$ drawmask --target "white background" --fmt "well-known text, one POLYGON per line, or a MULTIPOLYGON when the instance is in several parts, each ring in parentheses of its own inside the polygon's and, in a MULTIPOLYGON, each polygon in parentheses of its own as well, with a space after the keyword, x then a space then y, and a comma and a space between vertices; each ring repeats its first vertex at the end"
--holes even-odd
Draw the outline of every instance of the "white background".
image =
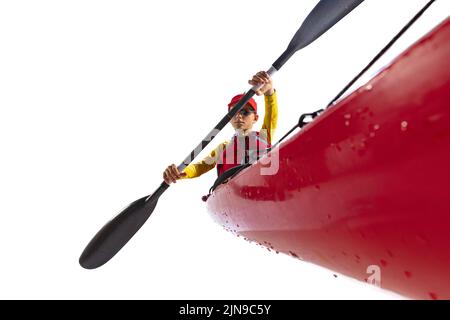
MULTIPOLYGON (((230 235, 211 220, 201 199, 216 178, 213 171, 199 179, 178 183, 164 194, 151 218, 126 247, 108 264, 95 271, 83 270, 77 262, 83 248, 100 227, 130 202, 153 191, 161 182, 163 169, 170 163, 178 164, 225 114, 227 101, 235 94, 248 90, 247 81, 254 72, 268 68, 282 52, 316 1, 229 0, 225 1, 81 1, 1 1, 0 9, 0 298, 199 299, 395 299, 400 297, 339 275, 336 279, 331 271, 268 251, 230 235)), ((367 0, 349 16, 317 41, 293 57, 275 77, 280 111, 278 138, 294 125, 301 113, 321 108, 377 53, 427 1, 423 0, 367 0)), ((425 16, 369 74, 373 74, 394 57, 448 16, 450 0, 439 0, 425 16)), ((233 134, 230 126, 212 143, 213 147, 233 134)))

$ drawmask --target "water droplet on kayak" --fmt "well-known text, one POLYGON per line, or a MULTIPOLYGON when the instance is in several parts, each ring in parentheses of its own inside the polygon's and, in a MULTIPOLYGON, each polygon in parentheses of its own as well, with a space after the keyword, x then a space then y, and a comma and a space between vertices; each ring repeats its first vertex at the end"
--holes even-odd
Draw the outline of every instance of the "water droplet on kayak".
POLYGON ((370 138, 374 138, 376 136, 375 132, 372 132, 369 134, 370 138))
POLYGON ((444 117, 444 114, 435 114, 433 115, 429 117, 428 116, 428 121, 431 123, 439 121, 440 119, 444 117))
POLYGON ((339 277, 335 274, 332 275, 336 278, 339 277))
POLYGON ((291 251, 289 251, 289 253, 292 257, 297 258, 299 258, 297 254, 291 251))
POLYGON ((386 267, 387 265, 388 264, 386 260, 381 259, 380 262, 381 266, 386 267))
POLYGON ((350 125, 350 121, 345 121, 345 126, 349 127, 350 125))
POLYGON ((348 120, 352 118, 351 114, 346 114, 345 113, 344 118, 348 120))
POLYGON ((404 132, 408 130, 408 125, 409 125, 407 121, 403 121, 401 124, 401 130, 404 132))
POLYGON ((277 255, 278 253, 279 255, 279 251, 275 251, 277 255))
POLYGON ((239 224, 235 225, 239 228, 240 227, 239 224))
POLYGON ((394 257, 394 254, 389 250, 387 250, 387 254, 392 258, 394 257))
POLYGON ((370 84, 366 86, 366 90, 369 91, 371 91, 373 88, 374 87, 370 84))
POLYGON ((361 259, 359 255, 355 254, 355 258, 358 260, 360 260, 361 259))
POLYGON ((267 248, 268 251, 271 252, 270 248, 267 248))
POLYGON ((378 130, 380 129, 380 125, 378 124, 376 124, 373 126, 373 130, 377 131, 378 130))
POLYGON ((407 279, 408 277, 408 279, 412 278, 412 273, 408 271, 404 271, 404 273, 407 279))
POLYGON ((428 293, 431 299, 434 300, 438 300, 438 297, 436 293, 428 292, 430 293, 428 293))

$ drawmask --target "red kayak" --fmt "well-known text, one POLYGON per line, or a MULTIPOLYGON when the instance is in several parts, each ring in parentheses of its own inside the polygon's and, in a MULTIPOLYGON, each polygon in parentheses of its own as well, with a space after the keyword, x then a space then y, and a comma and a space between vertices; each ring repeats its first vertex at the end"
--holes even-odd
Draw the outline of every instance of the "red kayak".
POLYGON ((270 154, 215 189, 207 201, 208 210, 215 221, 234 233, 271 249, 324 267, 359 280, 378 284, 383 288, 412 298, 423 299, 450 299, 450 47, 450 18, 400 56, 366 85, 326 111, 270 154), (262 160, 270 155, 274 162, 278 152, 279 168, 275 174, 265 176, 260 173, 269 165, 262 160))

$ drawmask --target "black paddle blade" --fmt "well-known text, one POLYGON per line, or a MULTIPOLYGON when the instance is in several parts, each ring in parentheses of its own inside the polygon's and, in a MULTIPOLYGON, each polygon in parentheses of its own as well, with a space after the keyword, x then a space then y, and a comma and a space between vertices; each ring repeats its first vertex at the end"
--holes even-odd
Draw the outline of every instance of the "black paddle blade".
POLYGON ((287 49, 273 65, 278 71, 282 67, 287 60, 297 51, 305 47, 317 39, 363 2, 365 0, 321 0, 310 13, 292 39, 287 49))
POLYGON ((168 187, 164 182, 152 195, 141 198, 133 202, 114 218, 105 225, 94 237, 89 243, 79 258, 79 262, 82 267, 88 269, 94 269, 100 267, 111 259, 134 235, 142 226, 150 216, 157 204, 159 197, 168 187))

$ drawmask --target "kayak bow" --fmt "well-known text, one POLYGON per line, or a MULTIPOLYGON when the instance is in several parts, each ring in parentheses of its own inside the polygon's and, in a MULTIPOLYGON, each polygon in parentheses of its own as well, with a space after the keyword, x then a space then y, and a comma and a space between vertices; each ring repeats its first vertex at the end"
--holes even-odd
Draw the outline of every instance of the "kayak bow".
POLYGON ((273 175, 261 175, 261 170, 267 166, 262 159, 241 172, 228 182, 217 187, 207 201, 208 210, 215 221, 228 230, 272 249, 321 266, 362 281, 372 282, 374 273, 378 273, 380 286, 408 297, 423 299, 450 299, 450 199, 448 188, 450 175, 450 18, 406 51, 368 83, 322 114, 315 120, 272 152, 272 162, 278 159, 279 170, 273 175))

